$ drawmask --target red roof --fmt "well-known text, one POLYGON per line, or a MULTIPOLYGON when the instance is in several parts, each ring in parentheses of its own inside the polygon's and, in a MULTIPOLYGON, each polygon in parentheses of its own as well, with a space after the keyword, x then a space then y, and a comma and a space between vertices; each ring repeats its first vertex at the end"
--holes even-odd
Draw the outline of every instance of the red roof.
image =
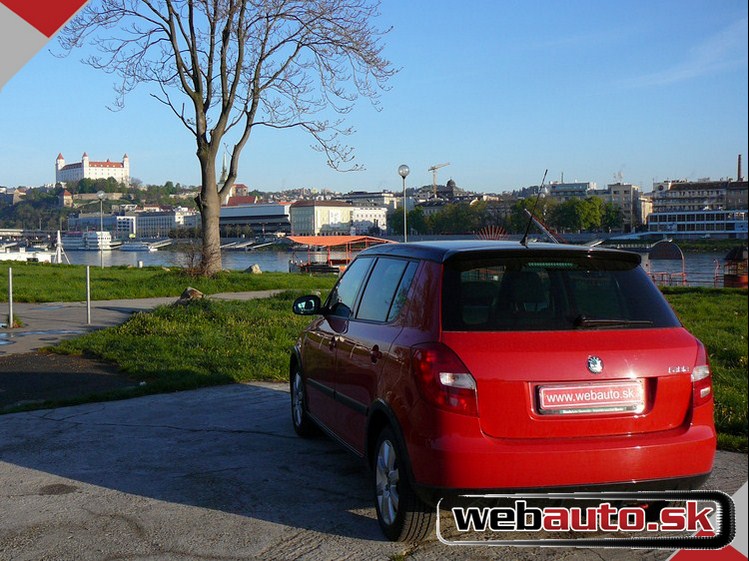
POLYGON ((228 199, 227 206, 233 206, 246 205, 257 204, 258 200, 258 196, 233 196, 228 199))

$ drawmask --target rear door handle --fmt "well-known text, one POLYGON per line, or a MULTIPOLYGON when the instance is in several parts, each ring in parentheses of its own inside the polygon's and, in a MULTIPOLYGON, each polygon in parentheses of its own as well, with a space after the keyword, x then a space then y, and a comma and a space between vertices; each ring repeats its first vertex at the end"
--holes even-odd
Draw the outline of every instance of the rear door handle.
POLYGON ((382 358, 383 354, 379 349, 379 345, 375 345, 372 349, 370 354, 372 363, 376 363, 378 360, 382 358))

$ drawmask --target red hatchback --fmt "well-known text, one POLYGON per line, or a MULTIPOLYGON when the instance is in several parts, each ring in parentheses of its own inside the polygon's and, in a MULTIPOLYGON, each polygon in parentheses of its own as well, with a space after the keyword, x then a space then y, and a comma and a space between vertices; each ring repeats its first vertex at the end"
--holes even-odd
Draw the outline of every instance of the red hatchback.
POLYGON ((293 306, 296 314, 319 315, 301 335, 292 354, 290 373, 292 418, 296 432, 304 437, 320 427, 372 466, 376 511, 384 534, 392 540, 419 540, 431 527, 434 503, 441 497, 472 493, 564 490, 683 489, 699 487, 712 469, 716 441, 710 368, 704 346, 683 327, 640 265, 639 256, 628 252, 561 245, 471 241, 381 245, 362 252, 341 277, 324 304, 315 296, 300 297, 293 306))

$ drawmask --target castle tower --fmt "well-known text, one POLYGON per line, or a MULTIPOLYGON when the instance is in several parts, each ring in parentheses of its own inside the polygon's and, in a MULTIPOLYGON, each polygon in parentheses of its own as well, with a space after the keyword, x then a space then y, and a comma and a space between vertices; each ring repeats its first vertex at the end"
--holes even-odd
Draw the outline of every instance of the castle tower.
POLYGON ((123 162, 124 175, 123 182, 127 185, 129 185, 130 181, 130 175, 129 158, 126 152, 123 157, 122 164, 123 162))
POLYGON ((89 177, 89 166, 90 168, 89 157, 88 155, 85 151, 82 156, 82 162, 83 176, 84 178, 89 177))

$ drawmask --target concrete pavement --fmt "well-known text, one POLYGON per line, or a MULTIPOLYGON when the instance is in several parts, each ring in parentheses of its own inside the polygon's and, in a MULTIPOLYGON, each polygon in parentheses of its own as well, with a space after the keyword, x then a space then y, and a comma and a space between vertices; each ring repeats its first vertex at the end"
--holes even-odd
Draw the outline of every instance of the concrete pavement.
MULTIPOLYGON (((371 475, 361 463, 327 438, 304 440, 295 436, 289 420, 289 398, 285 384, 236 385, 0 416, 0 559, 27 560, 251 560, 409 559, 414 560, 502 559, 539 560, 665 560, 671 552, 621 549, 478 548, 450 547, 433 539, 415 547, 386 542, 380 534, 372 504, 371 475)), ((746 479, 747 455, 719 452, 715 473, 705 487, 734 493, 746 479)))
MULTIPOLYGON (((39 303, 14 303, 14 315, 24 323, 22 328, 10 329, 6 328, 0 329, 0 355, 32 352, 41 348, 53 345, 64 339, 75 337, 88 331, 121 324, 134 313, 150 310, 157 306, 170 304, 176 301, 176 297, 153 298, 91 301, 91 324, 87 323, 87 302, 39 303)), ((213 294, 209 298, 243 300, 267 297, 280 291, 279 290, 213 294)), ((1 304, 2 314, 7 317, 7 303, 1 304)))

